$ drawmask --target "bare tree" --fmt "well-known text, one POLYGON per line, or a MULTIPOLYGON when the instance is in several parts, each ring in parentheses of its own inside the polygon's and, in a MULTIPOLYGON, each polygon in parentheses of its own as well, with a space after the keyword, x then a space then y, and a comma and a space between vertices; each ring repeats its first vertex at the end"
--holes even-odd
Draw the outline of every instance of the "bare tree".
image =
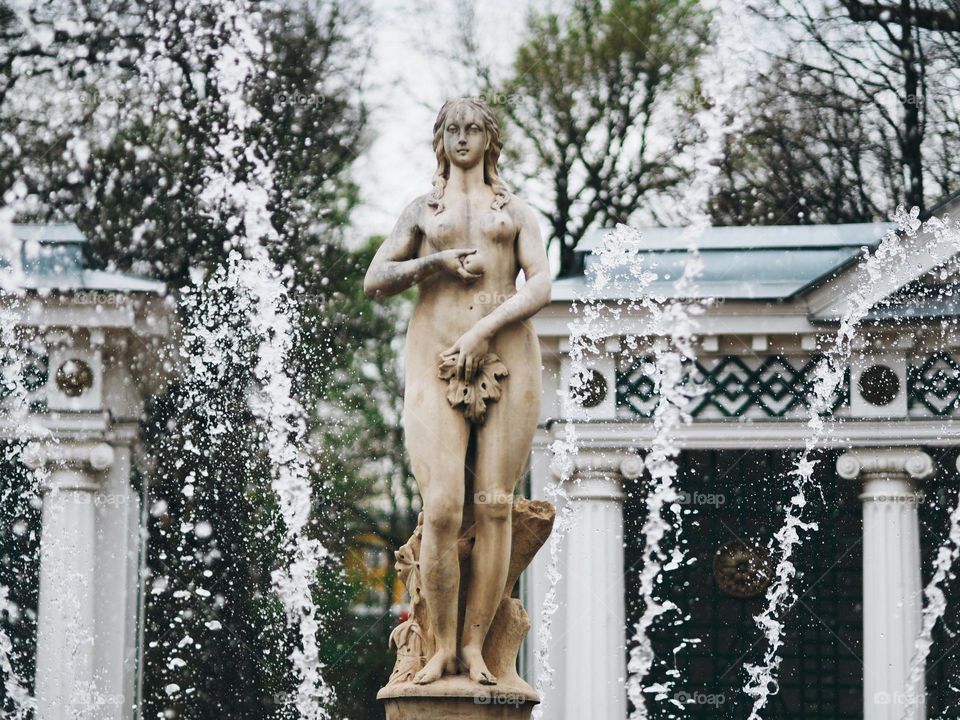
POLYGON ((742 110, 749 115, 744 133, 728 140, 719 185, 710 202, 712 221, 724 225, 836 223, 866 222, 883 218, 886 211, 879 198, 895 196, 900 186, 895 180, 900 170, 896 150, 890 138, 877 134, 868 122, 869 100, 853 100, 832 86, 824 86, 811 77, 800 77, 783 64, 778 64, 756 81, 758 103, 742 110))
MULTIPOLYGON (((815 92, 806 92, 805 100, 818 103, 835 119, 845 114, 858 114, 860 150, 867 165, 890 173, 888 190, 909 205, 924 208, 937 196, 948 193, 957 184, 956 158, 960 140, 956 134, 958 81, 955 70, 960 53, 960 4, 955 0, 908 0, 869 3, 856 0, 827 0, 821 4, 794 0, 769 0, 754 5, 758 12, 792 35, 791 48, 780 59, 793 75, 808 79, 815 92)), ((826 131, 832 142, 839 142, 843 135, 826 131)), ((889 204, 892 198, 888 196, 880 204, 889 204)), ((872 188, 861 187, 866 195, 872 188)))

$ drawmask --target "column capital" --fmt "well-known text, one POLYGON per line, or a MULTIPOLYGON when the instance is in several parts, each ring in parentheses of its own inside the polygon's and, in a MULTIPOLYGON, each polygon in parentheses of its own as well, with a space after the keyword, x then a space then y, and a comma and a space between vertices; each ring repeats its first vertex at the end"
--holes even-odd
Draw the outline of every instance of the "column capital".
POLYGON ((930 477, 934 471, 933 459, 923 451, 906 448, 863 448, 848 451, 837 459, 836 468, 841 478, 849 480, 862 479, 885 478, 903 480, 921 480, 930 477))
POLYGON ((23 449, 22 458, 25 465, 32 470, 46 468, 50 470, 50 476, 44 479, 47 489, 54 488, 93 491, 97 489, 96 478, 114 464, 115 452, 112 446, 104 442, 81 441, 77 442, 34 441, 27 444, 23 449))
MULTIPOLYGON (((570 459, 571 467, 567 466, 570 471, 566 488, 572 500, 587 500, 623 502, 623 480, 634 480, 642 474, 644 467, 643 458, 637 454, 613 451, 592 449, 583 449, 570 459)), ((563 476, 554 468, 554 475, 559 478, 563 476)))
POLYGON ((564 474, 562 470, 569 469, 571 477, 576 476, 584 477, 597 475, 620 476, 625 479, 632 480, 640 477, 645 467, 643 457, 638 454, 614 450, 585 448, 580 450, 568 460, 572 466, 563 468, 556 463, 552 464, 551 469, 555 477, 559 479, 564 474))

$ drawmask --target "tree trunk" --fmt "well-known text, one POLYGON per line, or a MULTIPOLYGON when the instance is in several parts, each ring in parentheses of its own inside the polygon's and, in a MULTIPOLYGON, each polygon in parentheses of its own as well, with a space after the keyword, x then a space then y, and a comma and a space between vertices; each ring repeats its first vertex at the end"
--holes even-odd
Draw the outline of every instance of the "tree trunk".
POLYGON ((922 150, 923 132, 921 123, 920 106, 924 99, 921 97, 919 69, 917 63, 917 52, 913 37, 912 0, 901 0, 900 16, 901 34, 900 48, 904 74, 904 96, 902 100, 904 115, 904 124, 901 144, 902 162, 907 172, 906 202, 909 207, 917 206, 924 211, 924 191, 922 150))

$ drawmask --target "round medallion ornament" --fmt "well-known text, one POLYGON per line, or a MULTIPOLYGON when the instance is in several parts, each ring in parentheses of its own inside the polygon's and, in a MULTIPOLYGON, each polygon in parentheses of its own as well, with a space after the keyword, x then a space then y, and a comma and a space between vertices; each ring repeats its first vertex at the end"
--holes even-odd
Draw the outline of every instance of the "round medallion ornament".
POLYGON ((886 365, 878 364, 864 370, 859 379, 859 390, 864 400, 875 406, 884 406, 892 402, 898 395, 900 388, 900 381, 898 375, 886 365))
POLYGON ((606 397, 608 389, 606 380, 602 374, 595 369, 591 369, 584 371, 582 381, 579 387, 571 387, 571 392, 574 400, 580 405, 585 408, 592 408, 598 406, 606 397))
POLYGON ((773 570, 768 553, 762 548, 751 547, 740 541, 734 541, 723 546, 718 550, 714 559, 714 575, 720 591, 727 595, 742 599, 753 598, 762 595, 770 584, 773 570))
POLYGON ((56 383, 59 389, 68 397, 78 397, 93 386, 93 373, 89 365, 82 360, 74 358, 66 361, 58 368, 56 375, 56 383))

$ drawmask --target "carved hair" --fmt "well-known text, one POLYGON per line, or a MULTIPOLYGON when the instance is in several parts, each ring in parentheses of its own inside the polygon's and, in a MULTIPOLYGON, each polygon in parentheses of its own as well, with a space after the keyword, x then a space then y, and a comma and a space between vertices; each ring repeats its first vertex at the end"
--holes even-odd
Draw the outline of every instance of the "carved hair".
POLYGON ((509 202, 509 190, 499 175, 497 168, 497 163, 502 147, 500 128, 496 118, 486 103, 481 98, 461 98, 445 102, 440 110, 434 126, 433 145, 437 160, 437 167, 433 180, 433 190, 427 204, 435 209, 434 214, 439 214, 444 210, 443 197, 450 172, 450 161, 444 149, 443 137, 448 118, 452 112, 461 107, 465 106, 476 110, 481 117, 488 142, 488 146, 484 153, 483 162, 484 182, 492 187, 495 197, 490 207, 495 210, 499 210, 509 202))

